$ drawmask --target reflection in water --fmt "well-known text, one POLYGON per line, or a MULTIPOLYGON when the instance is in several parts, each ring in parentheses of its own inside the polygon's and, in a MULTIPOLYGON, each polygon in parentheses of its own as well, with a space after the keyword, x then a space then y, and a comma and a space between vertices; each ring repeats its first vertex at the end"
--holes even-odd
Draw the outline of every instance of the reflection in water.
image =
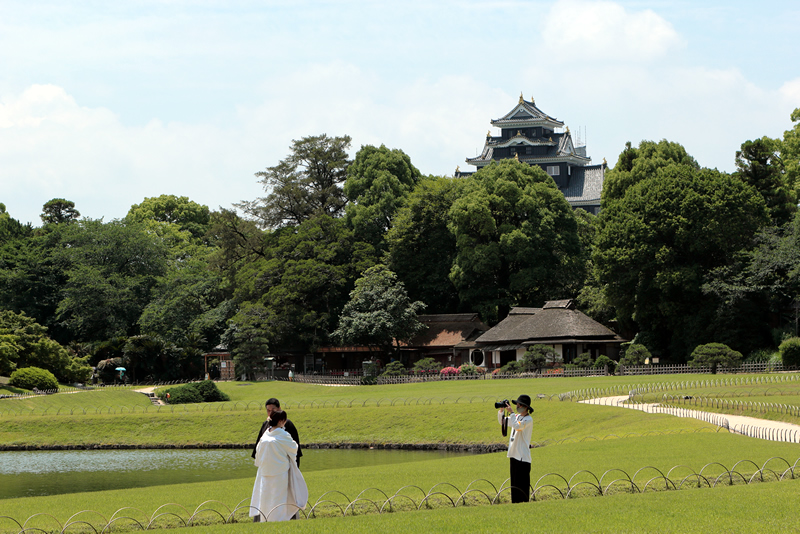
MULTIPOLYGON (((0 452, 0 499, 164 485, 255 477, 256 471, 248 449, 187 450, 159 450, 48 451, 0 452)), ((372 450, 312 450, 304 449, 300 467, 306 472, 319 470, 369 466, 437 459, 468 454, 464 453, 439 451, 372 450)))

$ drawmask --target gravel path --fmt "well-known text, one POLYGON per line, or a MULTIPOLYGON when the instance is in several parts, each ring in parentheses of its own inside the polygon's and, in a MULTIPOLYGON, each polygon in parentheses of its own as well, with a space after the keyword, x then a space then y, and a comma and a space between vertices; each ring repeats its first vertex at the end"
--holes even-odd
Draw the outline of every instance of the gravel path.
POLYGON ((629 398, 626 394, 622 396, 604 397, 580 401, 586 404, 602 405, 639 410, 648 413, 657 413, 699 419, 726 428, 731 432, 762 439, 800 443, 800 425, 783 422, 738 415, 722 414, 662 405, 658 403, 647 403, 627 404, 629 398))

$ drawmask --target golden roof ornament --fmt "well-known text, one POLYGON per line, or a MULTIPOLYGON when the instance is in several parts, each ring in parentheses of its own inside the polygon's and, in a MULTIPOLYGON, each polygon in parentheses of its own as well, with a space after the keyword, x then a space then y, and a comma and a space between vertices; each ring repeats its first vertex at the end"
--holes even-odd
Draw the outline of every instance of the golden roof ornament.
POLYGON ((460 167, 458 164, 455 170, 455 173, 453 174, 457 174, 456 175, 460 173, 460 167))
POLYGON ((519 98, 519 102, 521 105, 524 101, 523 95, 521 91, 521 93, 519 98))
POLYGON ((566 126, 566 133, 569 134, 570 132, 570 130, 568 126, 566 126))
POLYGON ((533 94, 531 98, 531 103, 535 105, 535 100, 533 94))
POLYGON ((486 138, 487 137, 491 137, 491 130, 487 130, 486 138))
POLYGON ((605 156, 603 159, 603 163, 606 167, 607 166, 607 162, 605 156))
POLYGON ((518 152, 517 154, 515 151, 515 156, 514 156, 516 161, 519 162, 518 152))

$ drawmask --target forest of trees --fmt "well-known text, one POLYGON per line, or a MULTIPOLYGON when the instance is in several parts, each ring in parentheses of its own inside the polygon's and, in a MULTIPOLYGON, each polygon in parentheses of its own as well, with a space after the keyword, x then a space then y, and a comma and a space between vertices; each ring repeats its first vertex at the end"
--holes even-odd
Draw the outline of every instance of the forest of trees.
POLYGON ((42 207, 41 226, 23 225, 13 218, 13 206, 0 205, 0 376, 31 364, 50 370, 63 382, 87 380, 91 368, 123 364, 133 380, 201 377, 203 370, 202 353, 221 343, 231 348, 242 371, 258 365, 266 354, 307 354, 322 346, 350 341, 385 344, 418 331, 415 313, 477 312, 490 325, 502 320, 513 305, 538 306, 551 299, 577 298, 581 309, 594 318, 632 335, 663 361, 684 362, 699 343, 722 342, 746 355, 777 346, 786 334, 796 334, 800 288, 800 218, 797 207, 800 172, 800 108, 791 115, 794 126, 780 137, 747 140, 734 155, 737 171, 731 174, 703 167, 679 144, 667 141, 627 144, 606 176, 599 217, 570 207, 546 172, 511 159, 497 162, 464 179, 423 175, 402 150, 363 145, 350 160, 350 137, 309 136, 293 142, 285 159, 257 174, 267 195, 214 211, 187 198, 164 194, 132 205, 125 218, 107 222, 80 217, 79 206, 66 199, 52 199, 42 207))

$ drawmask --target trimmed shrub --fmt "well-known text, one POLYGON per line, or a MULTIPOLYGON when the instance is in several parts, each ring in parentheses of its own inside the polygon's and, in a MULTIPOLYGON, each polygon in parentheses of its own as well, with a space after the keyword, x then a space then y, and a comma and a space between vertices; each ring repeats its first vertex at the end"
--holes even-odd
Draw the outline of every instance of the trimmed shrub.
POLYGON ((165 402, 169 404, 178 404, 199 403, 203 402, 203 398, 199 391, 191 383, 186 385, 171 388, 159 392, 159 397, 165 402))
POLYGON ((441 370, 442 366, 435 358, 430 357, 424 358, 416 362, 413 366, 413 372, 423 374, 426 373, 437 373, 441 370))
POLYGON ((480 372, 478 367, 472 364, 464 364, 459 367, 459 373, 457 374, 468 376, 479 376, 480 372))
POLYGON ((582 353, 574 359, 571 363, 573 365, 577 368, 588 369, 593 367, 594 363, 590 353, 582 353))
POLYGON ((382 376, 400 376, 405 374, 405 367, 402 362, 398 361, 393 361, 386 365, 382 374, 382 376))
POLYGON ((650 352, 644 345, 632 343, 625 349, 624 353, 619 361, 619 365, 630 366, 640 366, 645 364, 645 361, 652 357, 650 352))
POLYGON ((230 399, 228 395, 219 390, 219 389, 213 381, 209 380, 204 380, 195 385, 200 394, 205 402, 212 402, 229 401, 230 399))
POLYGON ((785 340, 780 344, 779 349, 782 361, 785 366, 800 366, 800 338, 796 337, 792 337, 785 340))
POLYGON ((514 374, 522 372, 524 367, 523 362, 514 360, 507 363, 507 364, 500 368, 500 372, 507 374, 514 374))
POLYGON ((39 390, 57 390, 59 386, 57 379, 50 371, 36 367, 26 367, 15 370, 10 376, 9 385, 15 387, 28 390, 38 389, 39 390))
POLYGON ((164 401, 170 404, 179 404, 226 401, 230 400, 227 394, 221 392, 213 381, 207 380, 201 382, 187 384, 159 391, 158 396, 164 401), (169 393, 169 398, 166 397, 169 393))
POLYGON ((594 368, 600 369, 607 368, 609 373, 613 375, 616 371, 618 364, 612 359, 605 355, 601 355, 594 361, 594 368))
POLYGON ((742 354, 721 343, 710 343, 697 346, 692 353, 689 363, 690 367, 703 367, 707 366, 711 367, 712 374, 716 374, 718 367, 729 368, 740 366, 743 358, 742 354))
POLYGON ((453 375, 458 375, 460 371, 459 368, 454 367, 452 366, 451 366, 443 368, 440 372, 440 375, 446 375, 444 376, 453 375))

